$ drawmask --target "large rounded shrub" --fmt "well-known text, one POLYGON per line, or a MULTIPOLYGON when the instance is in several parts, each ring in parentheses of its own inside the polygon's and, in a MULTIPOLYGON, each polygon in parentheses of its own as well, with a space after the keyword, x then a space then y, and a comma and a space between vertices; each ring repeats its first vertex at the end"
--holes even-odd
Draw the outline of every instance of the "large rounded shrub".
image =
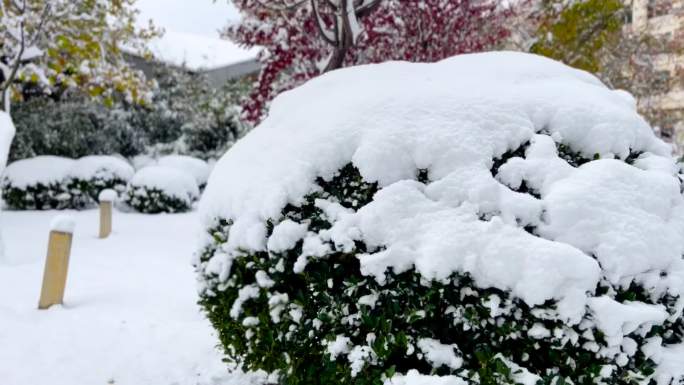
POLYGON ((121 194, 126 188, 128 181, 134 176, 134 169, 128 162, 115 156, 94 155, 78 158, 68 172, 65 182, 68 189, 72 197, 72 206, 78 208, 86 207, 97 203, 100 192, 106 189, 112 189, 121 194))
POLYGON ((228 360, 249 371, 266 370, 278 384, 298 385, 333 384, 582 384, 681 383, 684 379, 684 325, 682 318, 684 279, 684 200, 668 146, 655 137, 647 123, 637 115, 634 100, 625 93, 608 89, 592 76, 540 57, 509 52, 459 56, 436 64, 387 63, 331 72, 275 99, 268 118, 227 153, 215 167, 200 205, 206 234, 196 262, 202 304, 219 335, 228 360))
POLYGON ((64 182, 65 177, 75 162, 71 159, 53 156, 38 156, 38 157, 16 161, 12 163, 6 168, 2 180, 2 198, 10 209, 31 210, 63 209, 71 206, 71 196, 64 182))
POLYGON ((194 179, 191 175, 170 167, 151 166, 139 170, 133 177, 128 186, 123 199, 126 204, 141 213, 169 213, 184 212, 190 210, 194 201, 199 198, 199 189, 194 179))

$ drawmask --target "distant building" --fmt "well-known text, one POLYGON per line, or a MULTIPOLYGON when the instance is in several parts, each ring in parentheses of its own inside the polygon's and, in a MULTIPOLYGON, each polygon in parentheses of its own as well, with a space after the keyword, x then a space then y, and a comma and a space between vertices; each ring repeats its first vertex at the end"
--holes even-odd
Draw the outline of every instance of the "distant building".
POLYGON ((163 36, 150 42, 149 46, 154 58, 149 60, 133 54, 128 54, 128 61, 136 68, 142 71, 149 77, 153 77, 157 66, 170 66, 187 72, 205 75, 209 84, 214 87, 221 87, 227 81, 257 75, 260 70, 260 65, 257 59, 257 49, 245 49, 225 40, 197 35, 167 31, 163 36))
POLYGON ((684 71, 684 53, 683 49, 684 35, 684 0, 632 0, 632 27, 634 31, 639 32, 643 31, 656 36, 667 37, 681 44, 676 44, 668 50, 660 54, 657 61, 664 76, 674 77, 677 81, 670 91, 664 94, 655 96, 650 102, 654 102, 656 107, 667 113, 672 119, 672 125, 668 127, 662 127, 662 134, 675 140, 679 143, 684 143, 684 71))

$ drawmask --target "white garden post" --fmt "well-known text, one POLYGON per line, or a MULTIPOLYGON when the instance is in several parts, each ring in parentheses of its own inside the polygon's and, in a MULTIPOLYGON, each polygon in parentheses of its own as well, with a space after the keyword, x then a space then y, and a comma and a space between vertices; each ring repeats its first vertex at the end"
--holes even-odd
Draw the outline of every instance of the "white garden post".
POLYGON ((100 210, 100 217, 99 238, 103 239, 108 237, 111 233, 112 227, 112 207, 118 196, 115 190, 110 189, 106 189, 101 191, 98 197, 100 210))
POLYGON ((46 309, 55 304, 62 304, 64 295, 73 234, 75 223, 72 217, 61 215, 54 218, 51 224, 51 229, 45 266, 41 292, 38 309, 46 309))

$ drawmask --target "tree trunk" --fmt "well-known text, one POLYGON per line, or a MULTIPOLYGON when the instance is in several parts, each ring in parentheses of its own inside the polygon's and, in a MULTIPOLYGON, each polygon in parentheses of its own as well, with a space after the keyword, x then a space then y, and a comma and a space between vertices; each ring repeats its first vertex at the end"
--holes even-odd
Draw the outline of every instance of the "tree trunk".
POLYGON ((5 88, 4 90, 0 90, 0 111, 2 111, 8 114, 8 116, 11 112, 10 96, 9 89, 9 88, 5 88))

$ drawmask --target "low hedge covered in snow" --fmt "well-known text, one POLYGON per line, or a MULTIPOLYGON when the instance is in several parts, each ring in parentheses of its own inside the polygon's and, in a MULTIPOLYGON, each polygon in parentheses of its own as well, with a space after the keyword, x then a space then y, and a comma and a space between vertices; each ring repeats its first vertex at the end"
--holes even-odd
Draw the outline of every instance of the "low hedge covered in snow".
POLYGON ((71 207, 71 197, 64 182, 69 171, 74 164, 74 160, 66 158, 53 156, 40 156, 13 162, 6 169, 2 178, 2 197, 9 208, 21 210, 33 210, 64 209, 71 207))
POLYGON ((97 204, 100 192, 109 189, 115 190, 131 208, 144 213, 181 212, 190 210, 194 201, 199 197, 198 181, 207 181, 209 167, 203 160, 187 157, 165 157, 164 163, 171 164, 175 167, 157 166, 144 167, 136 173, 133 167, 125 160, 116 156, 93 155, 80 158, 76 160, 52 156, 43 156, 12 162, 2 177, 2 196, 9 208, 18 210, 81 209, 92 207, 97 204))
POLYGON ((71 195, 72 203, 72 207, 77 208, 87 207, 97 203, 100 192, 106 189, 112 189, 120 193, 124 191, 129 180, 133 177, 134 171, 133 167, 126 161, 120 158, 113 156, 108 156, 95 155, 79 158, 70 169, 65 179, 66 187, 71 195))
POLYGON ((53 156, 40 156, 13 162, 7 169, 3 176, 2 183, 2 197, 11 209, 27 210, 64 209, 80 209, 92 206, 97 203, 98 194, 104 189, 113 189, 119 192, 123 192, 128 182, 132 178, 134 171, 131 165, 123 159, 113 156, 105 156, 98 155, 82 157, 76 160, 53 156))
POLYGON ((126 204, 137 211, 144 213, 172 213, 190 211, 193 202, 199 198, 199 189, 195 180, 191 175, 173 168, 160 166, 149 166, 138 171, 132 178, 124 195, 123 199, 126 204))
POLYGON ((684 298, 684 200, 668 146, 655 137, 647 123, 637 114, 634 100, 624 92, 611 91, 592 76, 544 58, 514 53, 463 55, 435 64, 386 63, 331 72, 277 98, 264 122, 230 150, 217 164, 199 207, 207 233, 195 264, 200 278, 200 300, 219 336, 228 360, 250 371, 266 371, 275 383, 296 385, 538 384, 669 384, 684 381, 684 298))

